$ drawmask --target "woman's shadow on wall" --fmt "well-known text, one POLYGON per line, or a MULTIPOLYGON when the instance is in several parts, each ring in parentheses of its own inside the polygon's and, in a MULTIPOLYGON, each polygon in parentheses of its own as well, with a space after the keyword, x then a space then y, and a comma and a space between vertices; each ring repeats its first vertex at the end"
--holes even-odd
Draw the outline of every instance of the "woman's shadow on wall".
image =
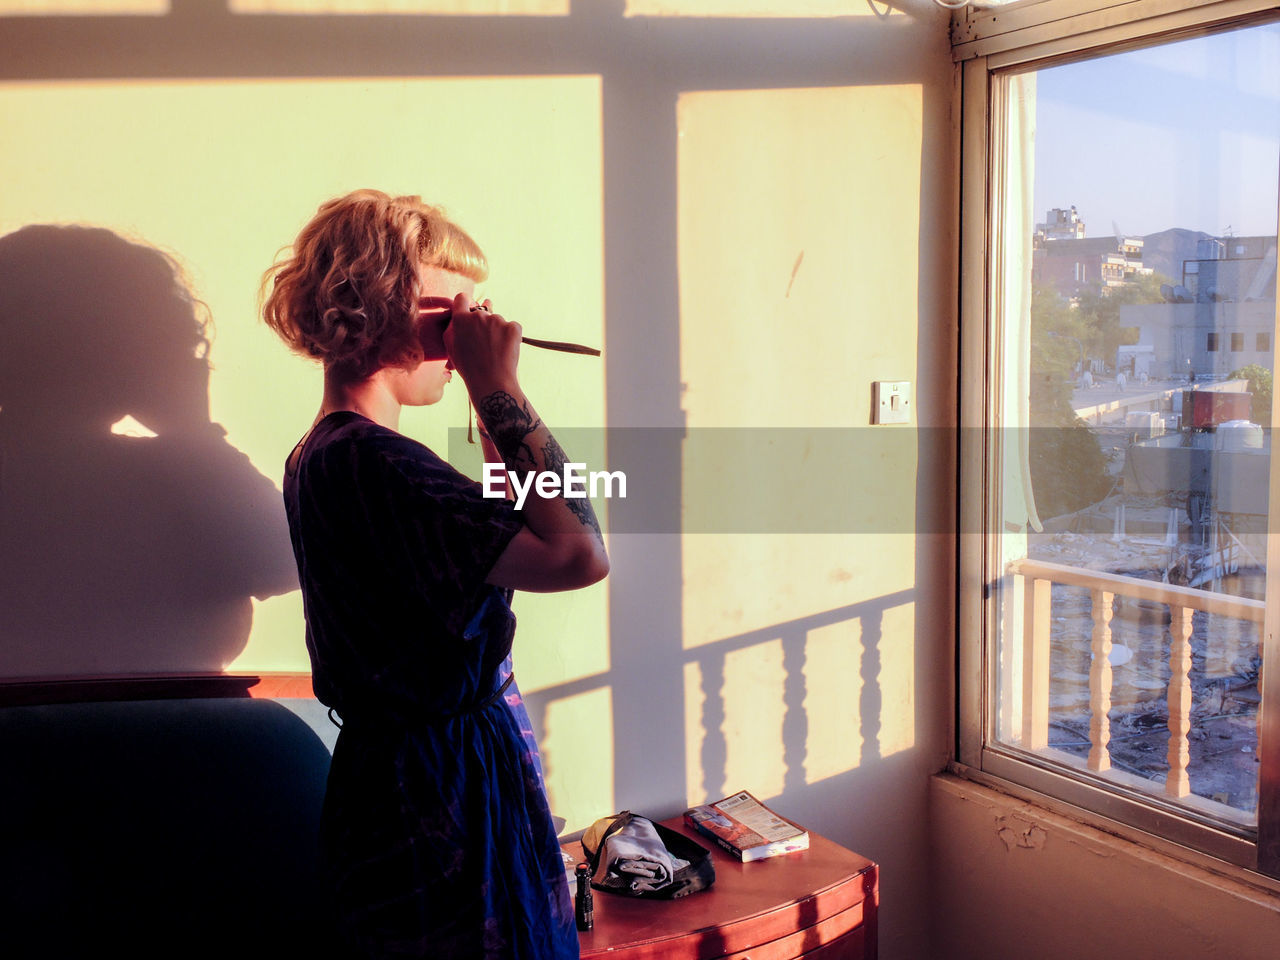
POLYGON ((209 418, 207 310, 191 293, 175 260, 157 250, 97 227, 30 225, 0 238, 0 586, 0 662, 7 677, 220 672, 244 649, 252 622, 251 597, 263 598, 297 589, 297 578, 279 493, 209 418), (128 416, 156 436, 123 436, 111 429, 128 416))

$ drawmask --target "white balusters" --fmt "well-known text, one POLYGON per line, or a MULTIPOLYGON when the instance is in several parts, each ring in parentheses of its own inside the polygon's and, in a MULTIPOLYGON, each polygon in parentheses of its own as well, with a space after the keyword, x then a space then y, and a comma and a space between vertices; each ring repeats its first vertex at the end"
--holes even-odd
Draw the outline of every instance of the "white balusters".
MULTIPOLYGON (((1000 671, 1002 697, 1000 735, 1030 750, 1043 751, 1064 764, 1075 762, 1071 753, 1055 750, 1049 743, 1050 691, 1054 682, 1049 670, 1053 628, 1050 605, 1054 584, 1088 590, 1092 603, 1088 686, 1089 718, 1087 769, 1100 773, 1112 771, 1110 712, 1113 704, 1112 625, 1116 597, 1164 606, 1169 612, 1169 679, 1166 691, 1168 723, 1166 796, 1179 801, 1192 796, 1189 769, 1193 695, 1192 682, 1192 638, 1194 614, 1254 624, 1260 635, 1266 609, 1263 601, 1038 560, 1018 560, 1007 567, 1010 603, 1004 605, 1002 636, 1018 638, 1016 643, 1002 643, 1000 671)), ((1213 643, 1231 639, 1233 633, 1219 621, 1205 628, 1209 669, 1219 653, 1213 643)), ((1140 784, 1145 771, 1125 768, 1109 774, 1131 785, 1140 784)), ((1161 649, 1159 641, 1140 645, 1140 650, 1161 649)), ((1155 673, 1156 662, 1144 661, 1141 669, 1155 673)), ((1068 717, 1063 729, 1071 731, 1074 717, 1068 717)), ((1071 667, 1063 664, 1064 679, 1071 667)), ((1226 662, 1234 660, 1228 648, 1226 662)), ((1140 736, 1126 729, 1127 736, 1140 736)))
POLYGON ((1188 771, 1189 757, 1189 738, 1192 698, 1190 674, 1192 662, 1191 641, 1193 609, 1171 604, 1170 643, 1170 662, 1171 674, 1168 691, 1168 726, 1170 733, 1167 756, 1169 769, 1166 781, 1166 794, 1179 798, 1188 796, 1190 792, 1188 771))
POLYGON ((1092 661, 1089 678, 1090 702, 1090 750, 1088 758, 1088 768, 1099 772, 1109 770, 1111 765, 1109 752, 1111 695, 1113 678, 1110 657, 1112 642, 1111 622, 1113 617, 1114 593, 1095 588, 1091 591, 1093 628, 1091 645, 1092 661))
POLYGON ((1027 645, 1022 665, 1023 677, 1022 742, 1027 749, 1038 750, 1048 746, 1051 633, 1051 580, 1023 578, 1027 589, 1024 613, 1024 635, 1027 645))

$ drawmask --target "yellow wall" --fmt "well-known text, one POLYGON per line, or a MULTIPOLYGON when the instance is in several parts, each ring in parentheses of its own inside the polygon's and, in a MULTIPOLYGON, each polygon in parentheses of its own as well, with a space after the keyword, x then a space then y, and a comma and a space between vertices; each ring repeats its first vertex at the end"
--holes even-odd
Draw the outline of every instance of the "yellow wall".
MULTIPOLYGON (((80 477, 85 524, 44 505, 47 482, 30 484, 28 536, 51 541, 30 622, 94 628, 66 644, 4 635, 9 675, 178 669, 291 670, 305 665, 298 594, 280 583, 279 467, 318 406, 319 371, 288 354, 255 319, 254 298, 259 273, 323 199, 360 185, 421 194, 442 204, 481 241, 494 267, 484 291, 531 334, 603 345, 603 362, 525 351, 521 378, 572 454, 575 435, 627 462, 642 520, 613 503, 610 580, 578 595, 518 598, 517 670, 542 738, 553 808, 571 832, 622 806, 663 818, 696 801, 743 788, 884 865, 881 941, 888 956, 929 956, 921 912, 928 873, 923 825, 927 778, 946 758, 951 630, 950 435, 954 419, 954 194, 946 15, 929 5, 879 16, 828 17, 839 5, 815 3, 808 18, 700 17, 695 4, 601 2, 538 18, 265 17, 186 5, 169 16, 9 21, 0 33, 1 234, 34 222, 98 224, 169 251, 182 263, 214 322, 209 382, 124 359, 109 345, 106 367, 153 379, 152 395, 196 394, 182 430, 140 405, 129 428, 159 434, 124 448, 98 423, 91 439, 25 441, 51 465, 89 458, 94 484, 80 477), (911 380, 917 409, 908 425, 869 428, 872 381, 911 380), (90 583, 113 555, 130 559, 160 537, 168 568, 90 583), (671 462, 628 446, 630 428, 654 429, 671 462), (206 617, 191 616, 190 583, 219 592, 206 617), (168 451, 163 475, 131 460, 142 449, 168 451), (764 527, 747 524, 753 496, 769 508, 764 527), (825 506, 845 505, 830 532, 822 525, 825 506), (835 469, 817 488, 803 484, 819 467, 835 469), (200 537, 173 534, 200 515, 200 537)), ((438 407, 405 414, 404 431, 442 449, 466 418, 460 390, 438 407)), ((0 422, 22 405, 0 391, 0 422)), ((110 331, 132 323, 119 309, 103 319, 110 331)), ((19 382, 31 388, 58 372, 38 369, 19 382)))
MULTIPOLYGON (((682 403, 688 429, 684 461, 685 529, 699 531, 704 498, 731 503, 734 511, 709 532, 690 532, 682 541, 684 647, 702 658, 725 640, 758 630, 763 639, 725 654, 725 768, 711 776, 698 764, 706 731, 690 727, 689 801, 715 800, 747 782, 772 795, 784 791, 786 771, 775 761, 785 750, 784 647, 806 668, 804 711, 812 715, 802 746, 805 782, 857 768, 863 746, 857 725, 828 722, 832 705, 857 701, 873 686, 882 703, 875 748, 883 756, 914 745, 911 692, 915 653, 909 645, 886 649, 871 677, 864 675, 863 614, 857 607, 913 588, 915 446, 901 441, 910 424, 869 427, 869 383, 877 378, 912 379, 917 329, 895 320, 915 311, 923 100, 920 84, 877 86, 695 92, 682 95, 677 105, 682 403), (863 460, 836 460, 820 449, 793 456, 786 442, 792 430, 811 446, 847 446, 866 455, 863 460), (808 532, 804 519, 846 499, 854 508, 822 534, 808 532), (749 532, 765 501, 793 505, 749 532), (854 606, 834 624, 808 625, 806 617, 854 606), (875 551, 864 550, 867 531, 877 531, 875 551), (875 130, 876 150, 863 149, 867 130, 875 130), (730 456, 718 430, 737 441, 730 456)), ((912 634, 915 602, 900 598, 885 611, 894 633, 912 634)))
MULTIPOLYGON (((0 116, 11 145, 0 160, 6 190, 0 201, 0 231, 32 223, 76 223, 103 227, 172 253, 186 268, 195 294, 207 304, 213 321, 208 413, 259 473, 278 483, 282 461, 319 408, 319 367, 288 355, 257 318, 255 297, 260 274, 322 200, 358 185, 421 195, 443 204, 485 246, 494 268, 482 291, 535 334, 600 343, 602 335, 602 286, 599 79, 588 77, 435 81, 395 78, 295 81, 14 83, 0 87, 0 116), (516 188, 525 176, 540 186, 536 192, 516 188)), ((603 372, 599 363, 542 354, 525 358, 521 375, 550 423, 594 427, 603 421, 603 372)), ((253 604, 253 629, 233 657, 196 666, 245 671, 307 669, 299 632, 300 596, 296 590, 253 604)), ((603 636, 604 592, 599 588, 522 608, 524 617, 599 638, 603 636)), ((467 423, 465 393, 457 388, 438 407, 405 415, 404 431, 442 451, 448 447, 447 429, 467 423)), ((10 675, 47 674, 44 648, 9 664, 10 675)), ((119 663, 120 670, 146 670, 146 662, 119 663)))

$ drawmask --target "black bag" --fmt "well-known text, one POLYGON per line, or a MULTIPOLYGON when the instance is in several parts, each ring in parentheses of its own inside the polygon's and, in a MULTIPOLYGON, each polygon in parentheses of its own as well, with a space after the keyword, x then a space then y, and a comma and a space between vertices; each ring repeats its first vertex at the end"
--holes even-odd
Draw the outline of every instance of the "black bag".
POLYGON ((581 840, 582 848, 592 869, 592 885, 595 889, 635 897, 653 899, 676 899, 709 887, 715 881, 715 869, 709 850, 693 840, 656 822, 624 810, 614 817, 611 824, 601 833, 594 849, 589 846, 590 828, 581 840), (645 825, 651 827, 671 857, 688 863, 675 871, 670 882, 656 887, 644 882, 638 883, 634 875, 613 868, 605 855, 610 837, 624 832, 633 822, 643 833, 645 825))

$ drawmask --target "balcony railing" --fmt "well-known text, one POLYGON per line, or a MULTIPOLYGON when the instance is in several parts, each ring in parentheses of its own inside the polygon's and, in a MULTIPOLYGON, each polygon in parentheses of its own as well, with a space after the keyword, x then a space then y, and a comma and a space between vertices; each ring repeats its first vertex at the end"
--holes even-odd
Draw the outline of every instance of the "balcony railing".
MULTIPOLYGON (((1266 605, 1261 601, 1025 558, 1008 564, 1012 602, 1005 602, 1003 637, 1021 636, 1021 642, 1001 644, 1001 708, 1004 734, 1026 750, 1049 753, 1051 669, 1051 588, 1056 583, 1088 590, 1091 597, 1090 669, 1088 677, 1089 749, 1085 764, 1088 770, 1131 782, 1138 779, 1112 773, 1110 752, 1113 670, 1111 660, 1114 601, 1119 597, 1165 605, 1169 613, 1168 743, 1165 794, 1173 800, 1205 808, 1192 794, 1189 772, 1192 707, 1192 619, 1195 612, 1243 620, 1261 626, 1266 605)), ((1253 818, 1215 806, 1214 814, 1236 822, 1250 822, 1253 818)))

